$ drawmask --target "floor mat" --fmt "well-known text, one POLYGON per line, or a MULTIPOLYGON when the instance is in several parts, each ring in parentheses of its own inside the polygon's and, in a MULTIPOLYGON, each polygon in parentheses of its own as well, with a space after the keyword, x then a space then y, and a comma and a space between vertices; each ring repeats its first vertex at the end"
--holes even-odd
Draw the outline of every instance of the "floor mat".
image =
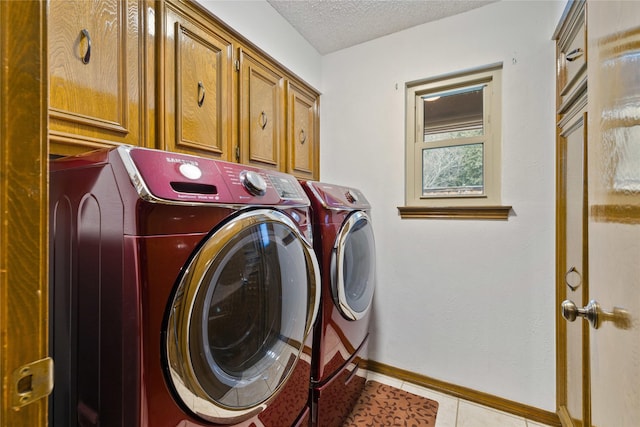
POLYGON ((438 408, 438 402, 374 381, 368 381, 362 394, 357 403, 343 425, 343 427, 361 427, 370 426, 374 427, 385 426, 406 426, 410 427, 435 426, 435 422, 438 408))

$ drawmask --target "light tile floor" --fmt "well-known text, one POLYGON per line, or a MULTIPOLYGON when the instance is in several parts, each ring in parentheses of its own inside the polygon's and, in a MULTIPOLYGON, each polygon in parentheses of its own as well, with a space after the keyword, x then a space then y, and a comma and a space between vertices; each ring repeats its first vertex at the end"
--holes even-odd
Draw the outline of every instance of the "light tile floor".
POLYGON ((390 377, 375 373, 369 372, 367 376, 367 380, 373 380, 437 401, 439 405, 436 420, 436 427, 548 427, 548 426, 520 417, 457 398, 403 381, 396 378, 390 377))

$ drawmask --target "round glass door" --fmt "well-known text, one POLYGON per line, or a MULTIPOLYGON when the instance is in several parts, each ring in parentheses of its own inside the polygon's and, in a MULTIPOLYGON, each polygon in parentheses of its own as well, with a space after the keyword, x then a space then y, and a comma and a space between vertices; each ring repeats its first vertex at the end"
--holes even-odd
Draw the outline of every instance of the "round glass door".
POLYGON ((260 412, 287 380, 298 360, 318 309, 320 288, 318 265, 311 247, 290 218, 278 211, 261 209, 243 213, 215 230, 198 249, 183 273, 170 306, 166 328, 166 358, 170 380, 176 393, 193 413, 207 420, 222 423, 236 422, 260 412))
POLYGON ((332 276, 332 290, 334 301, 343 315, 350 320, 358 320, 364 316, 370 307, 375 287, 375 244, 372 226, 368 215, 361 211, 356 211, 348 217, 337 235, 333 249, 331 266, 332 276))

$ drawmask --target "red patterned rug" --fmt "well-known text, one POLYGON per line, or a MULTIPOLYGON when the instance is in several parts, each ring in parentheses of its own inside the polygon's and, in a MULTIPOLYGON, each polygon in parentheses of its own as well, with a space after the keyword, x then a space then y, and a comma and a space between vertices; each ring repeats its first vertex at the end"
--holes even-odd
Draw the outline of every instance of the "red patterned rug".
POLYGON ((438 402, 374 381, 368 381, 362 394, 357 403, 343 425, 343 427, 388 426, 408 427, 435 426, 436 415, 438 408, 438 402))

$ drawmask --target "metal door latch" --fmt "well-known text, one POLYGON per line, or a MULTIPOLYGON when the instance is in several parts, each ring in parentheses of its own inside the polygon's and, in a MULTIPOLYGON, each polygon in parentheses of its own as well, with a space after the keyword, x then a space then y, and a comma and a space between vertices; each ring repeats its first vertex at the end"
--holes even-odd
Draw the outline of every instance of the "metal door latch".
POLYGON ((53 388, 53 359, 49 357, 21 366, 13 372, 11 381, 12 387, 11 396, 13 409, 18 409, 50 394, 53 388))

